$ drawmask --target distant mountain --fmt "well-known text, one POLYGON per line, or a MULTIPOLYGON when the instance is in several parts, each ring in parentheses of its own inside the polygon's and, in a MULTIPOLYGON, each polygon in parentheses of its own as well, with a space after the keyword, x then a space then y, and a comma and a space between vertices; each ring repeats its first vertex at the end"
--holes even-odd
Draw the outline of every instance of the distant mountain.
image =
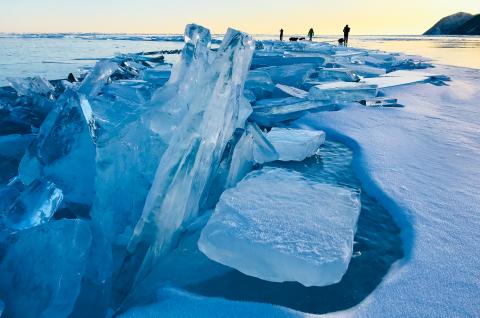
POLYGON ((474 17, 472 14, 467 13, 463 12, 460 12, 446 17, 437 22, 431 29, 424 33, 424 35, 458 35, 457 30, 474 17))
POLYGON ((457 34, 468 35, 480 35, 480 14, 479 14, 477 15, 476 15, 461 26, 457 28, 456 32, 457 34))

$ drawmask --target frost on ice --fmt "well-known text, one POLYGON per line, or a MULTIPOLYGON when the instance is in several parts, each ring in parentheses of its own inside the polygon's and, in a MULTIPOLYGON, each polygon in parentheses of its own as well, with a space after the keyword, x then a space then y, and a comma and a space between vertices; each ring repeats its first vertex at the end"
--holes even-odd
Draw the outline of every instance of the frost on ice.
POLYGON ((248 275, 275 282, 297 281, 306 286, 324 286, 340 281, 348 266, 352 252, 353 240, 360 209, 359 194, 349 189, 310 181, 298 173, 278 168, 266 168, 250 174, 234 188, 224 192, 211 219, 203 230, 198 244, 201 251, 213 260, 234 268, 248 275))

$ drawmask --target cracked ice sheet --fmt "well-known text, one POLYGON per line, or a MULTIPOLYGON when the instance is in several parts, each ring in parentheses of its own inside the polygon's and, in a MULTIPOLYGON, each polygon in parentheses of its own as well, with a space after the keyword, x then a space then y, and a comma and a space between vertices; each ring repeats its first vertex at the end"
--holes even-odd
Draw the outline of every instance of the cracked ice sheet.
POLYGON ((339 282, 346 271, 352 254, 354 236, 360 208, 359 194, 351 189, 310 181, 298 172, 276 168, 264 168, 261 170, 252 172, 235 187, 223 193, 213 215, 202 231, 198 244, 199 249, 210 259, 238 270, 247 275, 274 282, 297 281, 306 286, 326 286, 339 282))
POLYGON ((402 228, 406 257, 391 270, 382 283, 364 302, 347 312, 340 312, 337 316, 362 317, 476 317, 480 311, 478 261, 480 257, 479 240, 480 216, 479 212, 480 202, 480 119, 478 83, 480 79, 480 70, 459 68, 438 65, 425 73, 441 73, 453 79, 448 86, 438 86, 418 84, 410 85, 407 91, 403 86, 384 89, 387 96, 396 96, 405 107, 401 109, 364 108, 352 105, 334 113, 324 113, 310 114, 297 121, 295 126, 321 129, 352 146, 356 152, 355 168, 366 190, 388 208, 402 228))

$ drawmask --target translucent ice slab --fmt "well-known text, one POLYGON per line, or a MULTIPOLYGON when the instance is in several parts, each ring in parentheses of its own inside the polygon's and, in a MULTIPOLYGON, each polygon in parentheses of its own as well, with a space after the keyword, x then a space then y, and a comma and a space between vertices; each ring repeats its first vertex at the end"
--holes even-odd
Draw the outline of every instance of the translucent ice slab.
POLYGON ((317 131, 300 129, 280 128, 275 127, 267 134, 267 138, 272 144, 279 155, 279 160, 286 161, 301 161, 315 154, 320 147, 325 141, 325 133, 322 131, 317 131))
POLYGON ((364 99, 373 98, 377 96, 378 90, 377 85, 371 84, 362 83, 342 82, 331 82, 328 83, 317 85, 311 88, 309 92, 309 99, 314 100, 329 100, 335 103, 342 102, 349 102, 356 101, 364 99))
POLYGON ((315 68, 317 65, 309 63, 305 63, 303 64, 299 64, 279 66, 265 67, 256 70, 261 71, 267 72, 271 76, 272 80, 275 84, 282 84, 301 88, 304 83, 309 77, 312 72, 314 72, 315 68))
POLYGON ((251 91, 255 95, 256 99, 263 99, 271 97, 275 88, 275 85, 272 80, 270 74, 264 71, 258 70, 251 70, 248 74, 245 84, 245 88, 251 91))
POLYGON ((302 116, 307 111, 322 111, 334 110, 335 106, 329 101, 316 101, 306 100, 290 97, 288 98, 270 99, 266 99, 258 102, 253 109, 253 113, 251 119, 258 123, 260 125, 266 127, 271 127, 279 123, 296 119, 302 116))
POLYGON ((26 78, 7 78, 10 84, 16 91, 18 95, 31 96, 39 95, 47 97, 53 92, 55 88, 49 81, 44 78, 37 76, 38 77, 26 78))
POLYGON ((313 81, 323 82, 336 81, 357 82, 361 79, 350 70, 346 68, 320 68, 316 70, 317 76, 311 79, 313 81))
POLYGON ((198 243, 200 250, 212 260, 234 268, 248 275, 274 282, 297 281, 306 286, 323 286, 333 284, 341 280, 350 262, 356 225, 360 210, 359 194, 352 190, 327 184, 313 182, 306 179, 299 173, 277 168, 265 168, 250 174, 234 188, 223 193, 213 215, 203 230, 198 243))
POLYGON ((373 77, 381 75, 386 73, 387 72, 385 68, 376 67, 368 65, 355 63, 340 63, 339 66, 345 68, 352 70, 354 73, 360 76, 369 77, 373 77))
MULTIPOLYGON (((56 187, 53 183, 45 181, 36 180, 27 187, 18 197, 11 206, 9 206, 1 217, 0 224, 0 229, 3 227, 13 230, 24 230, 48 222, 59 207, 63 199, 62 191, 56 187)), ((11 198, 0 198, 3 200, 7 200, 11 198)), ((12 185, 10 186, 14 187, 17 185, 12 185)))

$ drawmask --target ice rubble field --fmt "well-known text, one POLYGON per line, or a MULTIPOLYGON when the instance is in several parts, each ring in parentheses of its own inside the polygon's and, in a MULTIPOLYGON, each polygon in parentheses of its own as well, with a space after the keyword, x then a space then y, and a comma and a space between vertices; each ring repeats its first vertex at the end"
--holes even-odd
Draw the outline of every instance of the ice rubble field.
POLYGON ((213 260, 259 278, 276 282, 297 281, 307 286, 322 286, 340 281, 350 261, 359 208, 358 194, 339 186, 305 179, 298 173, 282 168, 261 168, 264 163, 279 161, 301 161, 315 154, 328 135, 344 141, 356 151, 355 167, 365 189, 391 211, 401 227, 407 256, 395 265, 378 288, 358 306, 332 315, 347 316, 397 316, 401 317, 474 316, 480 312, 478 267, 480 150, 479 71, 432 65, 404 55, 331 46, 323 43, 282 43, 274 41, 256 42, 244 33, 229 29, 219 49, 210 49, 210 31, 197 25, 188 25, 180 61, 172 67, 154 54, 129 54, 102 61, 78 79, 48 81, 42 78, 10 79, 11 88, 0 88, 0 311, 4 317, 145 317, 303 316, 308 315, 272 305, 237 302, 197 296, 166 286, 169 268, 159 274, 159 265, 170 258, 183 234, 193 228, 203 227, 198 248, 213 260))

